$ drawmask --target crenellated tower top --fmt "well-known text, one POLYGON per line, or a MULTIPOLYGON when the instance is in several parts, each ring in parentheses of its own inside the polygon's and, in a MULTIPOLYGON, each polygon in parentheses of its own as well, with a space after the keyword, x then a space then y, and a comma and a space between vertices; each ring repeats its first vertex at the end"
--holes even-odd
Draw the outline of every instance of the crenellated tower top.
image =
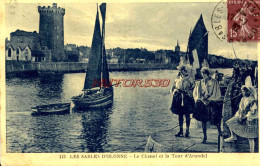
POLYGON ((44 7, 38 6, 38 11, 40 14, 45 13, 59 13, 63 15, 65 15, 65 9, 63 8, 57 7, 57 3, 53 3, 53 6, 52 7, 48 6, 49 7, 43 6, 44 7))

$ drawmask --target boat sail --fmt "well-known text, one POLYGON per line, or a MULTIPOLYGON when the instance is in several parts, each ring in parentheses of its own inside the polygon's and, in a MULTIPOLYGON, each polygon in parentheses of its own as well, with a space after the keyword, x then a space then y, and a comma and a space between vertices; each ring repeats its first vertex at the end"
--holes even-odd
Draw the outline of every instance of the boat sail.
POLYGON ((202 13, 190 35, 188 43, 188 51, 190 63, 193 64, 194 60, 192 52, 196 49, 199 61, 200 67, 202 67, 201 65, 204 60, 208 60, 208 32, 206 28, 204 23, 202 13))
MULTIPOLYGON (((185 57, 181 59, 181 60, 185 59, 185 63, 192 66, 191 76, 195 78, 195 79, 199 79, 202 78, 201 73, 200 75, 200 70, 202 66, 202 62, 208 60, 208 32, 205 26, 203 19, 202 14, 201 14, 193 30, 190 31, 190 35, 189 36, 187 49, 185 57)), ((184 62, 179 62, 182 63, 184 62)))
POLYGON ((88 68, 86 74, 85 81, 83 89, 83 94, 71 98, 77 108, 92 108, 105 107, 111 105, 113 102, 113 88, 109 81, 109 75, 105 47, 105 25, 106 7, 106 3, 101 3, 100 8, 102 19, 102 36, 101 33, 98 8, 97 9, 96 19, 91 48, 90 56, 88 64, 88 68))

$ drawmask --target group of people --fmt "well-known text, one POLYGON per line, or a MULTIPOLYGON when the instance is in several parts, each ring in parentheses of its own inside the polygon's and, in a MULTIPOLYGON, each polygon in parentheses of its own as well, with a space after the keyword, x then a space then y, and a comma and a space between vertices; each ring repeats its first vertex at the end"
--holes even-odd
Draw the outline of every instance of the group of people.
POLYGON ((244 83, 246 78, 249 76, 250 76, 253 87, 254 86, 258 87, 257 82, 258 84, 258 77, 257 73, 258 68, 254 65, 253 64, 249 65, 247 63, 243 62, 240 65, 239 62, 237 62, 234 67, 233 69, 233 73, 232 77, 234 78, 236 82, 239 82, 244 83))
MULTIPOLYGON (((221 130, 220 126, 222 114, 222 110, 223 100, 220 100, 221 96, 221 92, 219 84, 217 80, 211 77, 210 69, 207 67, 203 67, 201 70, 201 74, 203 78, 195 83, 195 80, 189 75, 190 65, 180 65, 178 67, 179 73, 173 84, 171 91, 173 94, 171 109, 172 113, 177 114, 179 121, 179 132, 174 136, 179 137, 189 137, 190 135, 189 129, 190 127, 191 114, 193 114, 193 118, 197 120, 202 122, 203 138, 201 143, 206 143, 207 139, 207 122, 209 121, 217 126, 219 134, 221 134, 221 130), (185 136, 183 131, 184 115, 186 118, 186 131, 185 136)), ((227 142, 231 142, 236 139, 236 135, 243 137, 258 137, 258 132, 256 124, 258 123, 257 118, 257 99, 255 91, 253 86, 246 83, 241 88, 243 96, 239 105, 239 109, 233 118, 226 122, 229 127, 231 131, 231 137, 225 140, 227 142), (251 121, 251 122, 242 123, 241 121, 246 121, 244 120, 251 121), (236 123, 240 123, 239 127, 236 123)), ((244 82, 249 82, 248 79, 244 82)))

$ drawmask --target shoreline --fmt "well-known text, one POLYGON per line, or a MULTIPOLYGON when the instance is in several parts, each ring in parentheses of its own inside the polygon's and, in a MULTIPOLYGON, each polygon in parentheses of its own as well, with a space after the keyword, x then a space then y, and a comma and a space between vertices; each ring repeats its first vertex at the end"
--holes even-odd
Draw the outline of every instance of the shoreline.
MULTIPOLYGON (((76 73, 85 73, 87 69, 87 63, 79 62, 36 62, 10 61, 6 61, 6 76, 16 76, 20 77, 27 76, 36 76, 39 74, 55 74, 76 73)), ((110 72, 116 71, 120 72, 133 71, 131 72, 140 71, 146 71, 167 70, 177 70, 178 65, 174 64, 151 63, 126 63, 124 64, 108 64, 108 68, 110 72)), ((226 68, 231 68, 229 67, 222 67, 223 69, 226 68)), ((213 69, 219 69, 217 68, 210 68, 213 69)))
MULTIPOLYGON (((87 63, 77 62, 36 62, 10 61, 6 61, 6 75, 28 75, 33 74, 33 75, 41 73, 45 74, 50 73, 56 74, 65 73, 85 73, 87 69, 88 64, 87 63)), ((108 64, 108 67, 109 71, 139 71, 160 70, 176 70, 178 65, 174 64, 170 64, 152 63, 148 64, 136 63, 128 63, 124 64, 108 64)))

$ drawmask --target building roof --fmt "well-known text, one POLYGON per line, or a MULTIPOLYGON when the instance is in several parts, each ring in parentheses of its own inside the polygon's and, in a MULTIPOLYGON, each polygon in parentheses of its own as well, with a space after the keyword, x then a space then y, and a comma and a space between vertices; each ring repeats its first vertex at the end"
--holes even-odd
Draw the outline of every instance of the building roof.
POLYGON ((13 50, 15 50, 19 48, 23 51, 28 45, 29 47, 33 52, 37 50, 42 50, 40 44, 39 35, 36 31, 32 32, 31 32, 20 30, 19 29, 9 35, 11 35, 10 41, 7 43, 7 47, 10 46, 11 46, 13 50), (32 40, 32 42, 23 42, 23 39, 27 37, 34 37, 32 38, 36 40, 32 40), (13 37, 17 38, 21 38, 21 40, 13 40, 13 37), (18 42, 19 41, 21 42, 18 42))
POLYGON ((37 37, 40 35, 35 31, 31 32, 25 31, 18 29, 14 32, 11 32, 10 35, 13 36, 33 36, 37 37))

